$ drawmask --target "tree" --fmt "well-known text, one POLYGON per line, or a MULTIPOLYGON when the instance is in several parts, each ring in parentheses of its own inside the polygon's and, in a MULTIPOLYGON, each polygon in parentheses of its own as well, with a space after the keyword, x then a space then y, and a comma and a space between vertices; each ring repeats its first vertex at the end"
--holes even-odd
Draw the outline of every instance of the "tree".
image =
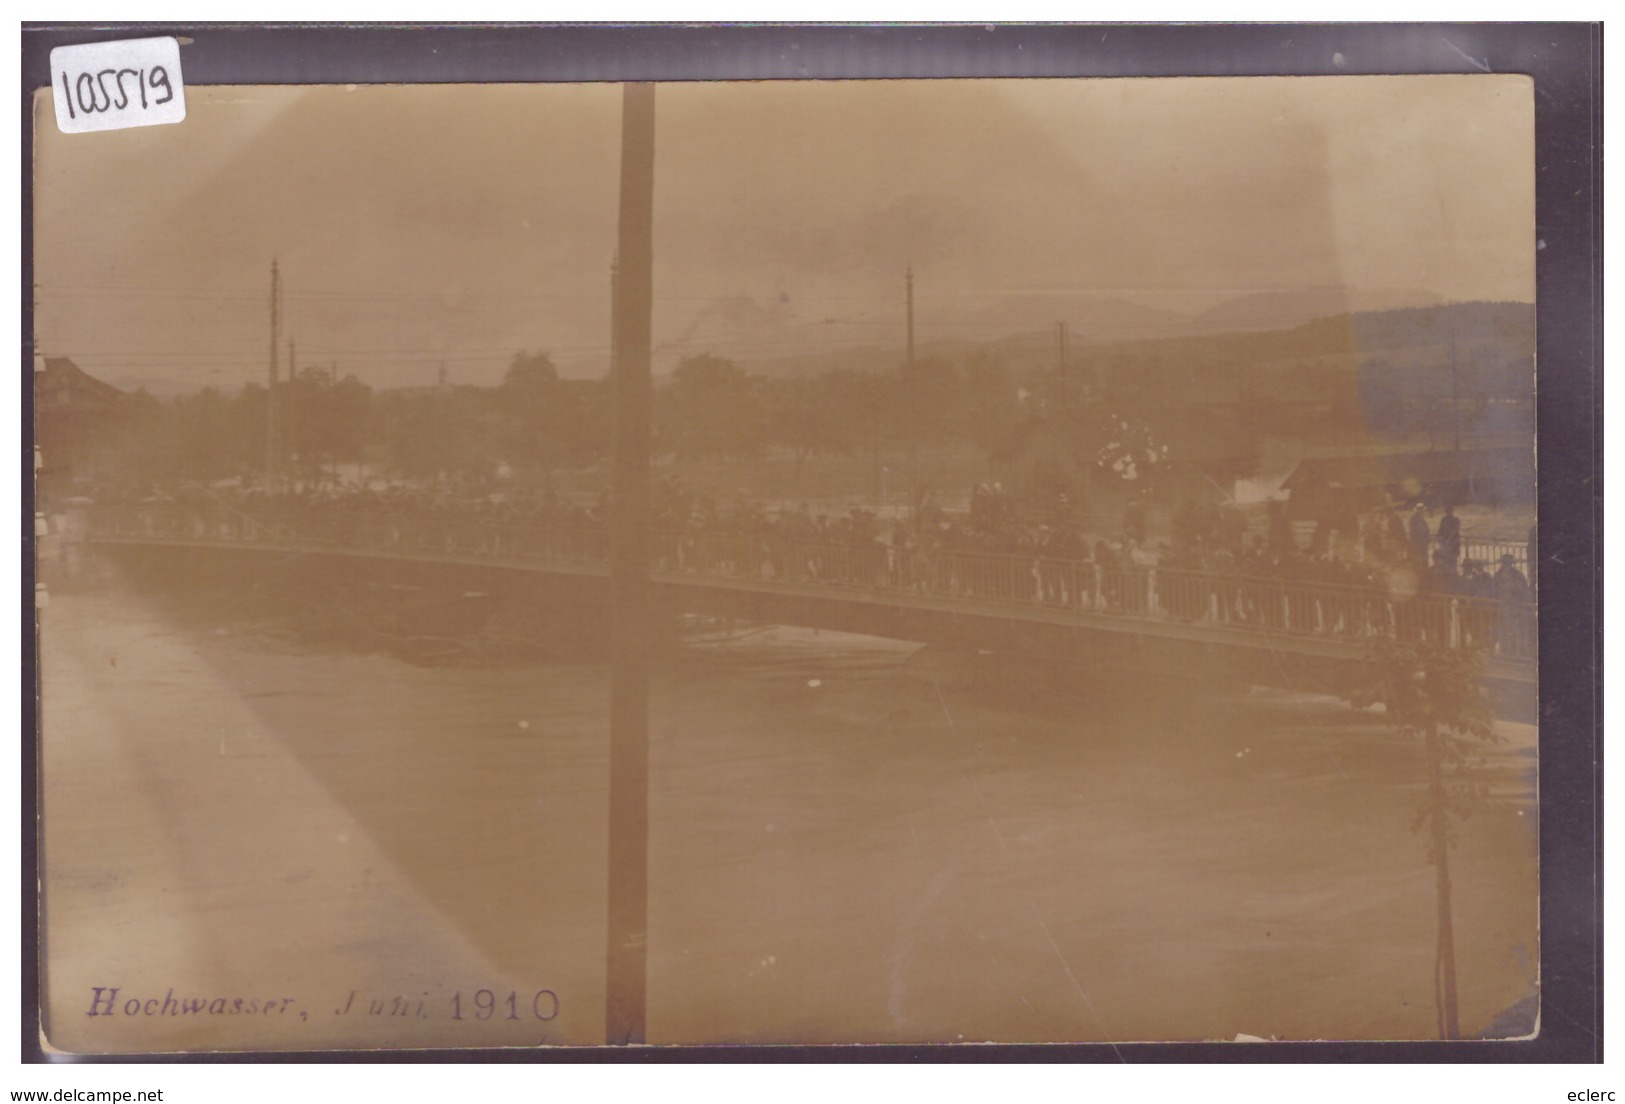
POLYGON ((1094 459, 1099 470, 1126 482, 1132 482, 1141 487, 1148 487, 1167 465, 1169 450, 1157 428, 1144 419, 1099 411, 1096 416, 1104 415, 1104 419, 1095 427, 1092 435, 1095 440, 1106 438, 1096 451, 1094 459))
POLYGON ((114 445, 122 461, 120 466, 125 477, 144 489, 153 480, 170 476, 169 456, 173 439, 170 423, 170 409, 142 387, 135 392, 121 397, 118 401, 118 417, 113 426, 114 445))
POLYGON ((434 479, 461 474, 482 477, 490 475, 502 453, 509 426, 501 414, 505 407, 500 389, 463 386, 440 392, 383 392, 373 399, 375 430, 395 472, 409 477, 434 479))
POLYGON ((505 393, 511 395, 545 396, 560 377, 548 352, 531 353, 523 350, 515 354, 504 376, 503 387, 505 393))
POLYGON ((662 392, 656 431, 664 449, 683 459, 705 456, 747 457, 759 453, 767 439, 767 416, 758 382, 729 359, 710 354, 702 354, 681 360, 662 392))
POLYGON ((803 377, 774 381, 764 387, 769 407, 768 429, 773 443, 790 448, 795 462, 795 478, 799 482, 805 460, 815 453, 848 453, 855 445, 862 422, 861 402, 855 399, 850 380, 837 377, 837 373, 827 373, 817 378, 803 377))
POLYGON ((217 390, 211 387, 192 395, 177 397, 171 407, 172 424, 171 431, 175 436, 173 477, 202 481, 214 479, 231 473, 241 442, 233 438, 228 420, 229 403, 217 390))
POLYGON ((320 366, 311 366, 301 370, 295 378, 283 384, 285 424, 282 431, 289 451, 302 466, 317 468, 360 459, 363 454, 372 391, 352 375, 336 381, 331 369, 320 366))
POLYGON ((558 374, 549 354, 521 351, 515 354, 499 390, 502 420, 507 424, 503 436, 510 457, 522 466, 548 472, 562 461, 566 453, 564 435, 569 419, 558 374))
POLYGON ((1447 855, 1454 841, 1450 817, 1465 818, 1485 797, 1485 788, 1470 779, 1479 746, 1500 741, 1478 677, 1483 658, 1477 650, 1430 644, 1407 645, 1387 638, 1377 641, 1371 656, 1374 684, 1352 697, 1357 706, 1383 703, 1390 724, 1405 735, 1421 738, 1427 766, 1427 797, 1412 829, 1429 826, 1429 858, 1436 870, 1437 937, 1434 989, 1441 1039, 1455 1039, 1460 1037, 1450 875, 1447 855))
MULTIPOLYGON (((1021 391, 1012 372, 985 351, 971 357, 965 368, 962 404, 958 412, 956 435, 984 448, 990 448, 1007 437, 1022 421, 1025 414, 1020 396, 1021 391)), ((1074 402, 1083 399, 1083 389, 1079 384, 1068 391, 1074 402)))
POLYGON ((966 374, 958 365, 940 356, 917 360, 911 372, 906 366, 899 373, 902 401, 898 412, 906 422, 903 431, 910 440, 926 441, 952 437, 959 428, 959 413, 963 410, 967 400, 966 374))

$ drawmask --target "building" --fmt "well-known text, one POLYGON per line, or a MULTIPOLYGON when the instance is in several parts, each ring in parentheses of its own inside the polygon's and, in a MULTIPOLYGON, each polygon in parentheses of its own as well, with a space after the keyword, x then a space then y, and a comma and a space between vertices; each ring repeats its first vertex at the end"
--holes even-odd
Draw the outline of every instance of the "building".
POLYGON ((42 496, 72 493, 72 488, 116 469, 110 440, 122 417, 123 391, 86 373, 67 357, 45 357, 35 376, 34 415, 35 443, 39 450, 38 488, 42 496))
POLYGON ((1361 510, 1392 502, 1423 502, 1432 507, 1475 505, 1510 508, 1532 507, 1536 492, 1535 457, 1532 446, 1470 450, 1446 450, 1308 459, 1300 462, 1281 486, 1289 494, 1290 512, 1294 517, 1309 518, 1361 510))

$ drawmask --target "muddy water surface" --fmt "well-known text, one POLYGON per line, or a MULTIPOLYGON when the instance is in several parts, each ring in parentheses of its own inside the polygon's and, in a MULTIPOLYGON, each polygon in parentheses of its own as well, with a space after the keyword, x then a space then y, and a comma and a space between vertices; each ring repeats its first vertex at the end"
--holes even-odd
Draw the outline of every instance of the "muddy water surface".
MULTIPOLYGON (((648 1024, 651 1042, 1133 1041, 1257 1037, 1355 1039, 1434 1038, 1434 875, 1415 821, 1425 771, 1417 748, 1368 714, 1315 695, 1162 681, 1129 683, 1107 671, 1041 677, 1020 665, 860 637, 771 628, 697 638, 658 671, 653 694, 648 1024)), ((608 671, 596 660, 436 669, 306 641, 262 625, 177 618, 156 599, 113 592, 57 597, 44 615, 44 874, 50 1043, 68 1050, 511 1045, 602 1042, 608 671)), ((1482 771, 1494 799, 1462 824, 1453 863, 1463 1033, 1479 1033, 1534 989, 1537 940, 1533 730, 1508 724, 1482 771)))

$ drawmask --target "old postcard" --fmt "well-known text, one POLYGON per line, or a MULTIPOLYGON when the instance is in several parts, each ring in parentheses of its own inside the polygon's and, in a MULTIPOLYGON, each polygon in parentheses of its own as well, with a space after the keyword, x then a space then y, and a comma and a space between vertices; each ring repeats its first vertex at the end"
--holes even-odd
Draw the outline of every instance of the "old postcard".
POLYGON ((1526 76, 190 87, 173 125, 62 134, 40 93, 34 168, 43 1024, 48 1047, 72 1053, 605 1045, 1507 1039, 1538 1033, 1534 95, 1526 76))

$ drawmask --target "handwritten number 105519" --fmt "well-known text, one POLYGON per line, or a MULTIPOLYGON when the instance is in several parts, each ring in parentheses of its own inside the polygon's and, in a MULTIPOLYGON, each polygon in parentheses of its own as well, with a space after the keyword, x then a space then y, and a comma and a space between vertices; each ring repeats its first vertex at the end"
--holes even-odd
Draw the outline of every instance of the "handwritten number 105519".
POLYGON ((104 69, 94 73, 82 72, 70 86, 68 72, 63 72, 61 77, 70 119, 82 113, 87 115, 116 109, 123 110, 131 104, 131 91, 138 93, 142 109, 167 103, 175 96, 168 72, 161 66, 154 66, 149 69, 104 69), (126 87, 127 78, 133 78, 133 86, 126 87), (162 95, 149 97, 149 90, 155 93, 162 91, 162 95))
MULTIPOLYGON (((468 1009, 470 1019, 489 1020, 500 1011, 506 1011, 505 1019, 516 1020, 524 1018, 521 1014, 524 1004, 519 1001, 517 993, 512 991, 504 998, 500 998, 491 990, 481 988, 473 994, 472 1007, 468 1009)), ((549 1021, 555 1018, 559 1011, 559 1000, 552 990, 544 989, 536 992, 531 999, 527 1011, 538 1020, 549 1021)), ((465 1019, 461 992, 457 991, 452 998, 453 1020, 465 1019)))

